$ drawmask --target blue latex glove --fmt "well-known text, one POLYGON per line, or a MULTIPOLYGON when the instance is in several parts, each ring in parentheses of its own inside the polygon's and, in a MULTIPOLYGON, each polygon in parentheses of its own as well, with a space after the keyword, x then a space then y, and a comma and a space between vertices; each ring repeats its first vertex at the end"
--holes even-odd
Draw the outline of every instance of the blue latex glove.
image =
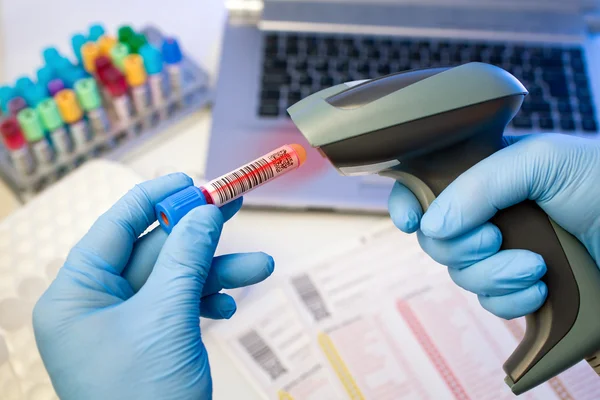
POLYGON ((546 272, 546 266, 541 256, 525 250, 513 250, 499 251, 502 239, 500 231, 488 221, 497 211, 528 199, 535 200, 551 218, 583 243, 597 263, 600 251, 600 145, 598 141, 554 134, 505 138, 507 147, 479 163, 464 173, 441 193, 424 215, 418 201, 409 190, 400 184, 396 184, 389 199, 390 214, 396 226, 406 233, 417 232, 420 245, 429 256, 440 264, 448 266, 451 278, 459 286, 478 295, 481 305, 493 314, 506 319, 521 317, 539 309, 547 296, 547 287, 540 280, 546 272))
POLYGON ((219 209, 214 206, 198 207, 182 219, 168 237, 161 228, 137 239, 155 220, 154 205, 168 196, 191 185, 193 180, 182 174, 174 174, 138 185, 95 222, 92 228, 72 250, 58 276, 36 305, 33 314, 34 329, 38 347, 57 394, 63 400, 198 399, 212 398, 212 384, 207 352, 202 342, 199 324, 201 316, 214 319, 230 318, 236 310, 235 302, 229 295, 218 293, 224 288, 235 288, 258 283, 270 275, 275 267, 272 258, 262 253, 214 256, 224 222, 235 214, 241 206, 240 200, 219 209))

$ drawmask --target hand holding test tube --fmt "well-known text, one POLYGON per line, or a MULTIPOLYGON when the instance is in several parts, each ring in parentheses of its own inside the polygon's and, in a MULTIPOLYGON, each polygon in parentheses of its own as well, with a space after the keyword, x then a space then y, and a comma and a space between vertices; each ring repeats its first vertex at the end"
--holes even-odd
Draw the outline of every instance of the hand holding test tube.
POLYGON ((299 144, 290 144, 281 147, 229 173, 211 181, 200 187, 191 186, 167 198, 156 206, 157 218, 164 230, 170 233, 175 225, 190 211, 199 206, 210 204, 220 207, 234 200, 276 178, 299 168, 306 160, 306 150, 299 144))

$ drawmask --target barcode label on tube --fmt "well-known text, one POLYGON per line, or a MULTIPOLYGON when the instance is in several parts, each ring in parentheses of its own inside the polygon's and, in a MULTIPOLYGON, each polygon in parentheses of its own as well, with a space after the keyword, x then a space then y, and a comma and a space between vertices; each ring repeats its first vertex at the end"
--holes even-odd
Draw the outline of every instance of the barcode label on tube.
POLYGON ((250 355, 270 377, 273 381, 279 377, 287 372, 284 366, 274 352, 254 329, 239 338, 239 342, 250 355))
POLYGON ((214 180, 204 186, 210 195, 214 204, 220 206, 242 196, 245 193, 267 182, 275 177, 298 167, 299 161, 294 151, 288 146, 284 146, 246 165, 235 171, 214 180))
POLYGON ((291 278, 291 282, 302 301, 314 319, 317 322, 330 316, 330 314, 325 303, 318 290, 309 276, 305 274, 291 278))

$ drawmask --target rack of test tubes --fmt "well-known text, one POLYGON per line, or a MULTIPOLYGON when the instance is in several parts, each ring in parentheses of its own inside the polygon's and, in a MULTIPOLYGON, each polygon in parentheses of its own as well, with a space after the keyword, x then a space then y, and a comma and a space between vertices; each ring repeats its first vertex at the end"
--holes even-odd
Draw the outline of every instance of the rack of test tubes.
POLYGON ((76 34, 71 37, 71 56, 62 55, 56 47, 48 47, 42 50, 43 65, 37 70, 35 79, 25 76, 18 78, 14 84, 0 87, 0 174, 24 202, 89 159, 100 157, 114 160, 183 117, 206 106, 211 100, 207 73, 184 54, 176 39, 162 34, 156 27, 146 27, 137 31, 128 25, 121 26, 113 36, 98 23, 89 27, 87 34, 76 34))

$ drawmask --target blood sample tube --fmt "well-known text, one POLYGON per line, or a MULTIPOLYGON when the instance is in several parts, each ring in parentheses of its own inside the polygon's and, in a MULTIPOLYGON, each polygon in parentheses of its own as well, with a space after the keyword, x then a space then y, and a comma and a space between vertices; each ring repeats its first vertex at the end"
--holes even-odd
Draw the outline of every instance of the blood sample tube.
POLYGON ((110 52, 112 49, 117 43, 117 39, 112 36, 108 35, 104 35, 98 40, 98 44, 100 51, 100 55, 106 56, 110 56, 110 52))
POLYGON ((89 29, 89 37, 91 41, 97 41, 105 34, 105 30, 102 24, 98 23, 91 25, 89 29))
POLYGON ((163 68, 163 60, 160 51, 154 46, 147 44, 140 49, 140 54, 144 60, 144 64, 147 72, 150 89, 152 106, 158 110, 158 115, 161 120, 167 118, 167 110, 165 106, 166 100, 165 86, 163 68))
POLYGON ((22 132, 16 117, 11 117, 2 121, 0 125, 0 132, 5 146, 9 153, 13 165, 17 173, 22 176, 31 174, 35 168, 34 162, 25 138, 22 132))
POLYGON ((143 58, 138 54, 131 54, 126 57, 124 63, 124 67, 126 79, 131 89, 133 99, 133 103, 137 116, 142 119, 142 126, 145 130, 151 123, 151 115, 149 114, 150 106, 149 88, 147 82, 147 75, 144 66, 143 58))
POLYGON ((86 42, 81 48, 81 52, 83 63, 84 68, 89 74, 94 75, 95 71, 96 64, 95 63, 96 59, 100 56, 100 50, 98 46, 95 42, 86 42))
POLYGON ((128 45, 124 43, 118 43, 110 50, 110 56, 113 63, 120 71, 124 71, 124 61, 126 57, 130 54, 130 51, 128 45))
POLYGON ((8 109, 9 115, 14 116, 15 116, 22 110, 26 108, 27 108, 27 104, 24 98, 20 96, 19 96, 12 98, 8 103, 8 109))
POLYGON ((299 144, 290 144, 281 147, 251 162, 200 187, 191 186, 165 199, 156 206, 156 212, 157 218, 163 228, 169 233, 178 222, 191 210, 199 206, 210 204, 220 207, 234 200, 276 178, 299 168, 306 161, 306 150, 299 144))
POLYGON ((167 72, 169 79, 170 94, 176 98, 176 107, 183 107, 183 77, 181 69, 182 55, 179 45, 176 39, 172 38, 168 38, 163 42, 162 51, 163 58, 167 66, 167 72))
POLYGON ((27 108, 18 113, 17 119, 33 153, 35 159, 38 166, 48 166, 52 164, 55 155, 54 151, 45 135, 43 127, 38 114, 36 110, 32 108, 27 108))
POLYGON ((80 64, 83 62, 83 59, 81 50, 83 45, 89 41, 90 40, 83 35, 84 34, 79 33, 74 35, 71 38, 71 44, 73 52, 75 56, 80 64))
POLYGON ((58 108, 54 99, 49 98, 38 105, 37 110, 43 125, 50 135, 50 137, 58 159, 64 158, 67 155, 72 151, 72 142, 60 115, 58 108))
POLYGON ((109 132, 110 126, 106 112, 102 104, 101 98, 95 79, 91 78, 87 78, 78 81, 75 85, 75 91, 80 104, 86 112, 89 121, 94 134, 100 136, 105 135, 109 132))
POLYGON ((123 75, 116 67, 110 67, 103 73, 104 81, 103 83, 110 93, 113 107, 119 121, 125 126, 130 122, 132 111, 131 102, 128 95, 128 89, 127 84, 123 75))
POLYGON ((56 94, 55 99, 57 105, 62 118, 68 125, 71 136, 74 143, 75 151, 82 153, 84 152, 91 138, 90 131, 87 122, 83 117, 83 112, 77 101, 76 95, 74 91, 70 89, 65 89, 56 94))

